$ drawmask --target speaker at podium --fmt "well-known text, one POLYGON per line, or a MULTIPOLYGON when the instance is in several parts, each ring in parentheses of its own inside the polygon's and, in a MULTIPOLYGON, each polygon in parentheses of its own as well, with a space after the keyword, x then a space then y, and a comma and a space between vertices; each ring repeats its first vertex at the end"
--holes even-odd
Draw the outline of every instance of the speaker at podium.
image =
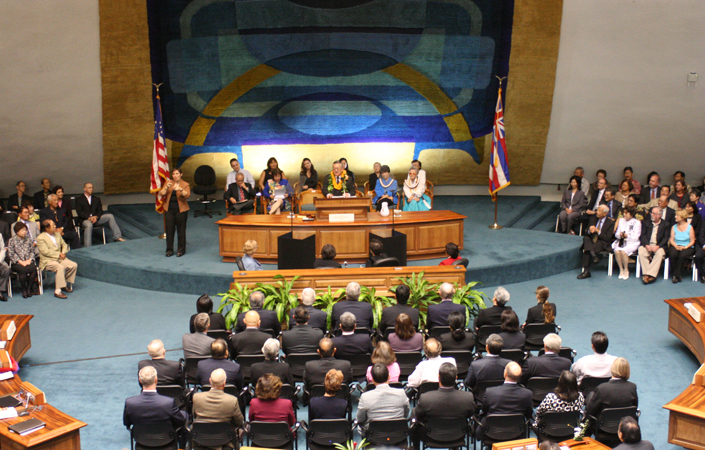
POLYGON ((406 234, 394 230, 391 237, 383 237, 370 233, 370 240, 376 239, 382 242, 383 246, 383 252, 389 257, 394 257, 398 259, 401 266, 407 266, 407 238, 406 234))
POLYGON ((316 257, 315 240, 315 234, 303 239, 293 238, 293 233, 289 232, 278 237, 278 270, 299 269, 310 269, 314 267, 314 262, 316 257))

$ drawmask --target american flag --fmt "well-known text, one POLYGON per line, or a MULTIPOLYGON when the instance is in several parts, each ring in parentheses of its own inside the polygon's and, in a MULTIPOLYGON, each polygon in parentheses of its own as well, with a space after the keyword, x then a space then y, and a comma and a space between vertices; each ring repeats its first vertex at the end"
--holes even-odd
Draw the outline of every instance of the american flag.
POLYGON ((168 157, 165 145, 165 139, 161 111, 160 98, 157 92, 157 108, 156 115, 154 136, 153 157, 151 175, 151 181, 150 192, 156 195, 156 199, 155 210, 162 214, 165 210, 165 198, 159 192, 163 187, 164 182, 169 178, 169 172, 168 157))
POLYGON ((492 196, 493 201, 495 201, 497 192, 510 184, 510 179, 503 118, 502 96, 501 81, 498 96, 493 129, 493 134, 492 153, 489 168, 489 191, 492 196))

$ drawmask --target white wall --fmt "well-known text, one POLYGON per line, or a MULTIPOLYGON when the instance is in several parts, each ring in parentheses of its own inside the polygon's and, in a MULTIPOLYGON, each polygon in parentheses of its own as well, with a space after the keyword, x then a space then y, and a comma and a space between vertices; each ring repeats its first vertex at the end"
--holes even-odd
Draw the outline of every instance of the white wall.
POLYGON ((690 184, 700 186, 705 170, 705 35, 702 31, 705 23, 705 0, 565 0, 553 108, 542 177, 542 183, 565 183, 577 165, 583 165, 591 181, 598 168, 606 168, 610 182, 620 181, 623 166, 632 165, 640 182, 654 169, 671 181, 673 172, 683 169, 690 184), (700 80, 695 87, 685 88, 688 72, 699 72, 700 80))
POLYGON ((101 93, 98 1, 92 0, 38 1, 32 0, 20 1, 0 1, 0 163, 0 198, 15 193, 16 180, 22 179, 27 182, 30 194, 40 189, 39 180, 46 176, 55 184, 62 184, 68 192, 82 192, 83 181, 92 181, 97 191, 103 191, 103 169, 101 93))

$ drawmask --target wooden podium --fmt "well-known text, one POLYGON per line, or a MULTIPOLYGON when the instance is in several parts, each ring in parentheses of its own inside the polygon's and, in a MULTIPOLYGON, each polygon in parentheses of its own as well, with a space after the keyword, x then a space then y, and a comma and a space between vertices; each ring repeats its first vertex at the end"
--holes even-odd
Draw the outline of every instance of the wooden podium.
POLYGON ((368 197, 348 197, 344 198, 313 198, 316 211, 316 220, 328 220, 330 214, 355 214, 355 221, 368 220, 368 215, 371 205, 371 199, 368 197))

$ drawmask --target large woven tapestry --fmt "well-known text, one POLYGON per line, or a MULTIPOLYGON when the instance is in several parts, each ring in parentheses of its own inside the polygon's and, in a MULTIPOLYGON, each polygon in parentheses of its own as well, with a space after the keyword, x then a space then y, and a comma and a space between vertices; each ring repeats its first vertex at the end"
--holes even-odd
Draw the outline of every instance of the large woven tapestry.
POLYGON ((468 153, 479 164, 483 158, 473 140, 491 132, 498 87, 497 75, 507 75, 514 0, 149 0, 148 5, 153 82, 159 82, 166 137, 184 144, 179 157, 179 164, 200 153, 233 153, 242 157, 242 146, 340 144, 369 144, 371 149, 382 143, 411 145, 414 158, 427 149, 457 149, 468 153))

